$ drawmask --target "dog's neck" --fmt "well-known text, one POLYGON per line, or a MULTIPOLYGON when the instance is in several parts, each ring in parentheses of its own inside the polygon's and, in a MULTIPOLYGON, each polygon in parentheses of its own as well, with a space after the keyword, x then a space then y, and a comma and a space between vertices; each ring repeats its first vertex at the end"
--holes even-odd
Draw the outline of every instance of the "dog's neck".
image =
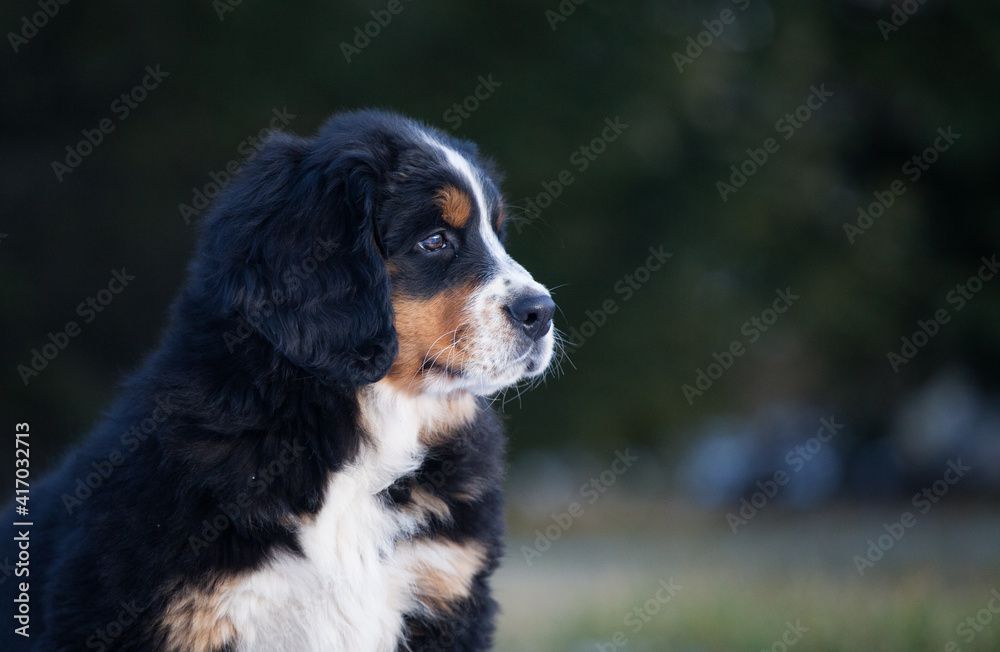
MULTIPOLYGON (((481 409, 481 401, 469 392, 462 390, 446 394, 412 394, 398 390, 387 379, 360 389, 358 393, 362 425, 368 433, 400 433, 401 437, 412 438, 415 445, 425 448, 441 443, 448 438, 449 434, 472 422, 481 409)), ((373 441, 373 445, 394 445, 390 442, 373 441)), ((387 435, 379 434, 383 440, 387 435)))

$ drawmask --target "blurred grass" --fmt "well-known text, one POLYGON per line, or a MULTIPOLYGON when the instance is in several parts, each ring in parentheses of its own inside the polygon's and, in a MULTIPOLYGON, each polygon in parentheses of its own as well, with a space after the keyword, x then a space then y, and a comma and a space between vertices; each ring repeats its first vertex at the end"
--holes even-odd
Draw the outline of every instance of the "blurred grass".
POLYGON ((772 649, 792 623, 808 629, 790 649, 821 651, 887 651, 942 650, 952 640, 964 651, 1000 650, 1000 615, 996 615, 970 642, 955 631, 960 622, 985 608, 1000 580, 1000 523, 993 510, 956 505, 927 514, 876 565, 860 576, 851 558, 864 552, 867 540, 883 533, 882 524, 896 519, 906 505, 875 510, 842 508, 810 513, 762 512, 736 535, 729 530, 722 513, 704 513, 668 505, 598 505, 528 567, 520 546, 533 544, 533 528, 548 526, 552 521, 527 519, 513 513, 507 559, 493 582, 503 609, 496 648, 501 651, 534 652, 610 650, 712 652, 772 649), (654 597, 661 579, 683 587, 657 611, 654 600, 644 622, 628 615, 654 597), (616 632, 628 640, 624 646, 611 645, 616 632))

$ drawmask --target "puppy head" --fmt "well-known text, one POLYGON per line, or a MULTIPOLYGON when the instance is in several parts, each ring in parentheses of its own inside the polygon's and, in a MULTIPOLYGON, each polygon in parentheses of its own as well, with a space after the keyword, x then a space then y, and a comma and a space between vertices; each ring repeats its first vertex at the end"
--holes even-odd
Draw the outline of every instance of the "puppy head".
POLYGON ((555 306, 547 290, 505 252, 502 242, 505 209, 490 165, 480 161, 473 146, 455 141, 441 133, 412 125, 377 219, 389 271, 400 353, 387 375, 390 382, 406 391, 441 393, 462 389, 484 396, 523 379, 543 374, 550 360, 553 347, 552 319, 555 306))
POLYGON ((198 259, 198 277, 212 289, 219 308, 245 322, 291 362, 324 382, 361 386, 385 378, 406 393, 448 393, 463 389, 482 396, 544 372, 551 358, 554 338, 551 325, 554 306, 548 292, 505 252, 502 242, 504 208, 491 167, 479 159, 474 148, 412 121, 382 112, 360 112, 334 117, 312 141, 281 135, 274 137, 247 164, 205 220, 198 259))

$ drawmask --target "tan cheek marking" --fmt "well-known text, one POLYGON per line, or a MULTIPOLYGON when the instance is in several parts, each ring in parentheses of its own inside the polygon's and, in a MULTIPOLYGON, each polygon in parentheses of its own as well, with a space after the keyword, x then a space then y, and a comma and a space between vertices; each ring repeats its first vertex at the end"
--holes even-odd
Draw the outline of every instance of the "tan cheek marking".
POLYGON ((426 362, 433 361, 437 364, 455 369, 459 368, 467 361, 466 336, 469 326, 465 321, 466 311, 474 285, 469 285, 446 291, 426 300, 413 300, 393 296, 393 304, 399 347, 399 353, 386 378, 396 389, 418 394, 421 377, 426 371, 423 367, 426 362))
POLYGON ((472 199, 467 193, 453 186, 446 186, 439 191, 436 196, 436 203, 441 208, 443 219, 450 225, 456 228, 465 228, 470 218, 472 210, 472 199))
POLYGON ((161 621, 161 626, 166 631, 165 648, 171 652, 210 652, 236 640, 237 634, 234 626, 227 616, 223 615, 224 597, 232 582, 224 581, 215 583, 211 588, 194 590, 174 597, 167 606, 161 621))
POLYGON ((507 218, 507 212, 505 207, 501 207, 499 213, 497 221, 497 226, 496 228, 498 232, 501 230, 507 218))
POLYGON ((470 597, 473 580, 484 568, 487 557, 485 546, 477 541, 461 544, 449 541, 417 541, 407 544, 408 549, 404 551, 413 580, 416 598, 420 607, 431 615, 442 616, 451 613, 456 601, 470 597))

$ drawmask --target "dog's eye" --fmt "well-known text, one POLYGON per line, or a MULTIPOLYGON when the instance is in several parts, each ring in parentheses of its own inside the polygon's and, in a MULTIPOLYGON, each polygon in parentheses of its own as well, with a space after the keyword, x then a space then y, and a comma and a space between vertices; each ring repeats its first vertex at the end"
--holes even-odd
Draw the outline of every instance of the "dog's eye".
POLYGON ((433 252, 437 251, 448 246, 448 244, 443 234, 438 233, 422 241, 419 246, 426 251, 433 252))

